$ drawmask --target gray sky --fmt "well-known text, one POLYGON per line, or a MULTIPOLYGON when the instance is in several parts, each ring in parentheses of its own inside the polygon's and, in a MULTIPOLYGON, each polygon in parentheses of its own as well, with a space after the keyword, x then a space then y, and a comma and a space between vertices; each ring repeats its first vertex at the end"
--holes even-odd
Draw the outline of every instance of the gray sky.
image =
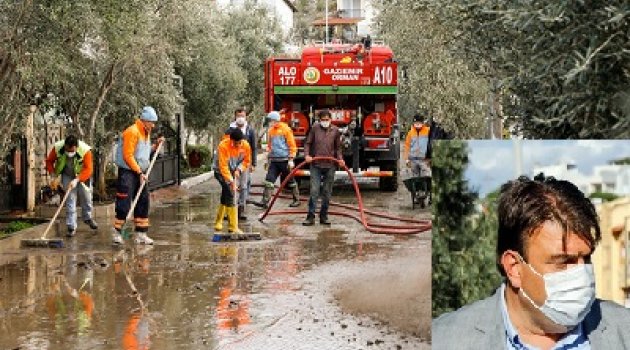
MULTIPOLYGON (((569 161, 576 164, 580 172, 586 175, 592 175, 594 165, 601 165, 615 159, 630 157, 630 141, 624 140, 521 140, 522 149, 523 173, 531 177, 533 166, 540 166, 553 165, 563 161, 569 161)), ((502 184, 516 177, 515 170, 515 149, 513 140, 475 140, 468 141, 469 153, 469 163, 466 174, 470 187, 478 190, 481 197, 496 189, 502 184)))

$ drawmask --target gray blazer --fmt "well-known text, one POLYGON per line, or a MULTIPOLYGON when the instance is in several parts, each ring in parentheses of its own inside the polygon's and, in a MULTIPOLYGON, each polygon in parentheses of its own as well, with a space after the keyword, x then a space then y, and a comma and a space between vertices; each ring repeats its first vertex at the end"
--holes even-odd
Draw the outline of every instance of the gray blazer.
MULTIPOLYGON (((494 295, 485 299, 463 307, 458 310, 440 316, 432 321, 432 350, 471 349, 506 349, 506 335, 501 310, 500 287, 494 295)), ((585 332, 593 350, 615 350, 630 349, 630 310, 615 303, 604 301, 597 299, 583 322, 585 332)))

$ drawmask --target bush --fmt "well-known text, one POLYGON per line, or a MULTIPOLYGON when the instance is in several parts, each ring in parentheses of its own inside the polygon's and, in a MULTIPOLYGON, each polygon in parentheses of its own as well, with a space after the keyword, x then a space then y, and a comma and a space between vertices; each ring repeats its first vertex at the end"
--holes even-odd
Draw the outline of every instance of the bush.
POLYGON ((600 198, 602 201, 603 202, 607 202, 612 201, 620 197, 620 196, 617 195, 613 193, 601 192, 593 192, 595 193, 591 193, 590 198, 592 199, 596 198, 600 198))
POLYGON ((209 148, 205 145, 187 145, 188 157, 188 166, 191 168, 197 168, 206 165, 210 165, 211 159, 212 161, 212 156, 209 148))
POLYGON ((24 221, 11 221, 4 230, 0 230, 0 236, 9 235, 15 232, 30 228, 34 226, 34 224, 30 222, 24 221))

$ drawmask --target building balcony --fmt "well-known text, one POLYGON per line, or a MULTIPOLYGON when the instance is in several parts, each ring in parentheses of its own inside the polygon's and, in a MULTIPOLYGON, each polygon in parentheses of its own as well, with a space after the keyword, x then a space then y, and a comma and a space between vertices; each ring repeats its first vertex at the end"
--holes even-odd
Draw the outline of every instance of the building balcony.
POLYGON ((361 9, 339 9, 338 8, 337 13, 340 18, 361 18, 361 19, 365 18, 365 10, 361 9))

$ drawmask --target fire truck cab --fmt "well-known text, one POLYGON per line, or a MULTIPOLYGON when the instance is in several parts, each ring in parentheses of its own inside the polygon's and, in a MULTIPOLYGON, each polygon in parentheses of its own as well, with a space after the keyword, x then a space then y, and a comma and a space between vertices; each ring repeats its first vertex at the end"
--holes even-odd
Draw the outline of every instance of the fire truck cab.
MULTIPOLYGON (((272 57, 267 60, 265 66, 265 111, 269 112, 273 110, 280 111, 282 120, 292 128, 299 149, 296 161, 301 162, 304 158, 303 150, 304 142, 311 126, 316 120, 318 111, 326 108, 330 111, 333 124, 339 127, 342 135, 342 148, 345 162, 357 177, 379 177, 379 186, 382 190, 393 191, 397 189, 400 148, 396 99, 397 95, 398 67, 391 49, 384 45, 375 44, 366 49, 362 44, 318 44, 304 47, 300 58, 272 57)), ((304 170, 295 175, 308 176, 308 170, 304 170)))

